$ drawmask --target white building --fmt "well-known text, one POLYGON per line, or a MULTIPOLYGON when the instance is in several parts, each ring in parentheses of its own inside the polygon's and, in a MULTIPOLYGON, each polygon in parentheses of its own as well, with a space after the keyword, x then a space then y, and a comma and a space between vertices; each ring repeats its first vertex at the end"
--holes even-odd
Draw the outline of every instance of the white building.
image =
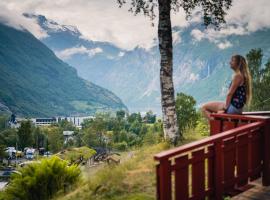
POLYGON ((70 122, 75 126, 80 129, 81 127, 82 129, 82 124, 84 121, 85 120, 93 119, 96 117, 92 116, 86 116, 82 117, 78 116, 72 116, 68 117, 57 117, 57 122, 61 121, 62 120, 66 120, 70 122))
POLYGON ((52 124, 57 123, 57 122, 56 118, 52 117, 54 118, 32 118, 31 120, 34 125, 39 126, 47 126, 52 124))
POLYGON ((29 119, 25 118, 18 118, 16 119, 16 123, 13 123, 9 122, 10 127, 15 128, 19 128, 22 121, 26 121, 29 120, 36 126, 48 126, 52 124, 60 122, 62 120, 66 120, 70 122, 75 126, 80 129, 82 126, 82 122, 83 124, 84 120, 93 119, 96 117, 92 116, 82 116, 84 117, 76 116, 71 116, 67 117, 60 117, 42 118, 33 118, 29 119))
POLYGON ((74 131, 63 131, 64 140, 64 144, 67 144, 69 140, 73 140, 74 138, 73 139, 74 133, 74 131))

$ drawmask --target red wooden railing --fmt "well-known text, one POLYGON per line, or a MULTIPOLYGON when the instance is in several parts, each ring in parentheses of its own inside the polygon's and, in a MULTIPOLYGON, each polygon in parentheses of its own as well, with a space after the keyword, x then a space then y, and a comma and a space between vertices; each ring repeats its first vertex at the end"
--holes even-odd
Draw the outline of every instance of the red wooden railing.
POLYGON ((210 199, 221 200, 224 195, 232 195, 237 190, 244 188, 249 182, 261 177, 263 185, 270 185, 270 117, 270 113, 265 112, 262 116, 255 116, 254 113, 245 113, 245 115, 237 115, 217 114, 213 115, 214 119, 210 125, 211 136, 207 138, 156 154, 154 157, 158 162, 156 169, 157 177, 157 198, 160 200, 195 200, 210 199))

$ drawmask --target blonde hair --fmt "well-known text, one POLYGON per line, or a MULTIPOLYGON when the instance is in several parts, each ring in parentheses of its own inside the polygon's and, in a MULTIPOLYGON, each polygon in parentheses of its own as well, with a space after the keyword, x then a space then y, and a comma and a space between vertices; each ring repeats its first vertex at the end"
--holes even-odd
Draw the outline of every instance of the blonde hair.
POLYGON ((243 56, 239 55, 234 55, 233 58, 235 58, 237 63, 238 69, 244 78, 244 81, 246 89, 246 93, 247 105, 249 106, 251 102, 252 96, 252 78, 249 69, 248 64, 246 60, 243 56))

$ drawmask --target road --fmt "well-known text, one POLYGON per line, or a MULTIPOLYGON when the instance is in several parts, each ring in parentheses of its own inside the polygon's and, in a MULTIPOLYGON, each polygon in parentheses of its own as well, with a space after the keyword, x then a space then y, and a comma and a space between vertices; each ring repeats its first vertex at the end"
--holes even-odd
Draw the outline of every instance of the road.
MULTIPOLYGON (((17 158, 17 160, 15 159, 10 160, 10 165, 15 165, 16 163, 19 164, 23 162, 29 161, 27 159, 23 158, 17 158)), ((5 159, 2 161, 7 164, 9 162, 7 161, 9 160, 5 159)))
POLYGON ((0 191, 4 189, 8 182, 2 181, 0 181, 0 191))

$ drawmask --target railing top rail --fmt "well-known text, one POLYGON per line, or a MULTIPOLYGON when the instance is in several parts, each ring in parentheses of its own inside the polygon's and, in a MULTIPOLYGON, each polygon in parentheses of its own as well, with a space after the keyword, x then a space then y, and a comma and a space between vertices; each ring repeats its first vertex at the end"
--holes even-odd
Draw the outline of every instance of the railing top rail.
POLYGON ((251 112, 243 112, 243 115, 260 115, 260 116, 264 115, 268 116, 266 115, 270 116, 270 111, 255 111, 251 112))
POLYGON ((255 122, 239 127, 223 132, 222 133, 207 137, 207 138, 197 141, 192 142, 188 144, 183 145, 179 147, 165 151, 159 153, 154 156, 154 159, 159 161, 168 159, 177 155, 190 151, 194 149, 200 148, 200 147, 208 145, 223 139, 235 136, 236 135, 239 133, 247 131, 252 129, 255 128, 263 126, 265 122, 263 121, 258 121, 260 122, 255 122))
MULTIPOLYGON (((241 114, 243 115, 227 114, 217 114, 215 113, 210 115, 215 118, 229 119, 246 120, 261 121, 270 120, 270 116, 263 116, 259 116, 259 112, 257 113, 258 115, 255 115, 255 112, 249 112, 245 113, 241 114)), ((270 113, 268 114, 270 115, 270 113)), ((266 113, 265 115, 267 115, 266 113)))

